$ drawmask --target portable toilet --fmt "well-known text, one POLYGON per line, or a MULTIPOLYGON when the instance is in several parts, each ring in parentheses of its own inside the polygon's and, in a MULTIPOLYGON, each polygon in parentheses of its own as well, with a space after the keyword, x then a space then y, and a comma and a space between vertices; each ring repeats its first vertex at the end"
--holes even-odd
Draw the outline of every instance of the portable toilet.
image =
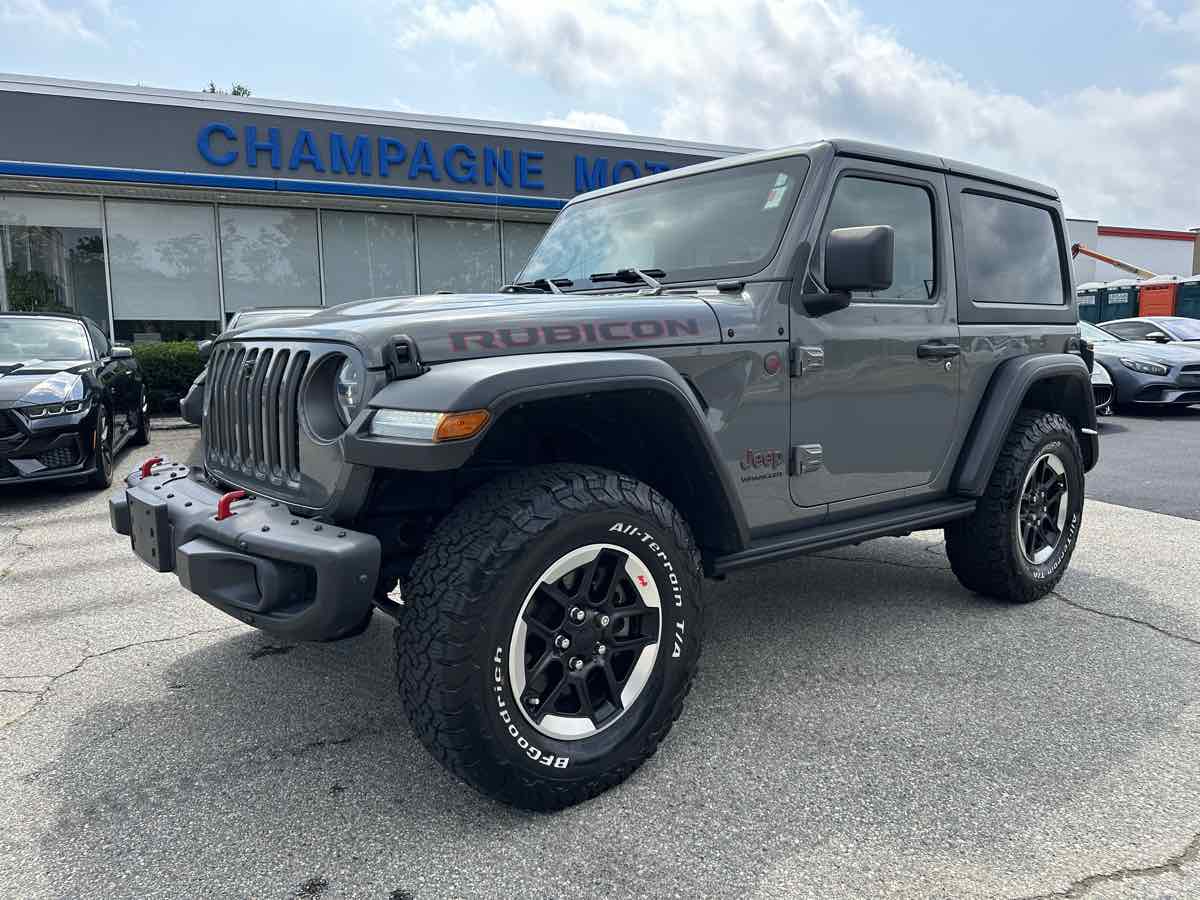
POLYGON ((1177 286, 1176 310, 1175 315, 1200 319, 1200 275, 1194 275, 1189 277, 1180 279, 1177 286))
POLYGON ((1138 316, 1171 316, 1175 315, 1178 286, 1178 276, 1157 276, 1140 283, 1138 293, 1138 316))
POLYGON ((1099 292, 1104 286, 1098 282, 1087 282, 1077 286, 1076 291, 1078 313, 1080 320, 1096 324, 1099 320, 1099 292))
POLYGON ((1106 284, 1098 293, 1098 323, 1137 316, 1139 285, 1134 279, 1120 279, 1106 284))

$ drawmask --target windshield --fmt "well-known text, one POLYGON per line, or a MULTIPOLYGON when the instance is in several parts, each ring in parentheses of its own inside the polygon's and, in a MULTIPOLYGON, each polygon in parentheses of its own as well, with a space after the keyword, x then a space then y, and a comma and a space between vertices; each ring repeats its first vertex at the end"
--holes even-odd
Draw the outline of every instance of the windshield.
POLYGON ((1081 329, 1081 334, 1084 339, 1093 343, 1117 342, 1125 340, 1113 334, 1088 322, 1081 321, 1079 324, 1081 329))
POLYGON ((550 227, 521 274, 519 281, 549 278, 572 280, 574 290, 593 288, 592 275, 627 270, 660 271, 659 280, 670 282, 753 274, 765 266, 775 252, 809 168, 808 157, 795 156, 692 175, 581 201, 566 207, 550 227))
POLYGON ((1200 340, 1200 320, 1181 318, 1176 318, 1165 321, 1170 331, 1172 336, 1179 340, 1200 340))
POLYGON ((9 364, 34 360, 72 360, 91 359, 90 347, 82 324, 76 321, 63 319, 8 316, 0 316, 0 364, 9 364))

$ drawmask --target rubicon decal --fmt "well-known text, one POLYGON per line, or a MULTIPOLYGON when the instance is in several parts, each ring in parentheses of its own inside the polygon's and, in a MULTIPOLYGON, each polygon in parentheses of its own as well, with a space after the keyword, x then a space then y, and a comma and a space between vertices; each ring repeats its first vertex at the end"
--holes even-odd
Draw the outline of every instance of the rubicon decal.
POLYGON ((647 319, 647 320, 592 322, 449 332, 452 351, 463 352, 479 349, 520 349, 541 346, 565 346, 653 340, 657 338, 700 337, 700 326, 696 319, 674 320, 647 319))

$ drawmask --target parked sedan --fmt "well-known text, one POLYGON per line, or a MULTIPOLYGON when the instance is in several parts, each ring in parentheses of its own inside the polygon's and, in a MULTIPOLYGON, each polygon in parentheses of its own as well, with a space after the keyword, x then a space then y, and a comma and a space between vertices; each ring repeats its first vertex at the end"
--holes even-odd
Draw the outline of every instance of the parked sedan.
POLYGON ((129 348, 111 345, 105 333, 89 319, 74 315, 39 313, 4 313, 0 315, 0 485, 63 479, 82 479, 96 489, 110 486, 114 458, 127 443, 148 444, 147 394, 140 369, 129 348))
POLYGON ((1120 319, 1102 323, 1102 327, 1118 337, 1130 340, 1150 341, 1163 344, 1172 343, 1182 343, 1200 347, 1200 320, 1185 317, 1171 316, 1148 316, 1132 318, 1120 319))
POLYGON ((1102 365, 1113 381, 1112 404, 1116 407, 1154 407, 1200 404, 1200 348, 1175 343, 1165 344, 1121 338, 1105 329, 1086 322, 1079 322, 1083 338, 1093 344, 1096 365, 1102 365))
MULTIPOLYGON (((268 321, 288 318, 307 317, 321 311, 321 308, 303 307, 294 308, 275 307, 243 310, 236 313, 232 316, 225 330, 227 332, 252 325, 260 325, 268 321)), ((207 367, 195 379, 185 397, 180 400, 180 415, 187 422, 197 425, 201 424, 203 413, 203 400, 204 386, 207 376, 207 367)), ((207 340, 199 343, 201 355, 206 359, 211 342, 207 340)))

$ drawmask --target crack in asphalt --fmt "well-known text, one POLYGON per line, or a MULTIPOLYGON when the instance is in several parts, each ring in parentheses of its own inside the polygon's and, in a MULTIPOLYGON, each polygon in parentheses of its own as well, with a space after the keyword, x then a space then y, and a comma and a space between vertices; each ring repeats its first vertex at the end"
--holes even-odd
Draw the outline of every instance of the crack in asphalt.
POLYGON ((1200 648, 1200 639, 1181 634, 1136 617, 1106 611, 1092 607, 1070 599, 1058 592, 1054 591, 1050 594, 1068 606, 1103 617, 1141 626, 1151 630, 1170 639, 1180 641, 1200 648))
POLYGON ((26 526, 15 524, 0 523, 0 527, 11 528, 14 532, 12 541, 5 548, 20 548, 20 552, 15 553, 0 570, 0 580, 6 579, 13 571, 17 563, 27 555, 38 548, 33 544, 24 543, 21 539, 26 526))
POLYGON ((241 626, 234 625, 214 628, 196 630, 178 635, 132 642, 95 653, 86 654, 72 666, 62 672, 47 676, 12 676, 16 677, 47 677, 50 681, 39 691, 25 692, 36 696, 36 700, 22 713, 0 727, 4 729, 10 728, 21 722, 42 706, 59 680, 79 671, 90 661, 138 647, 175 641, 203 634, 208 634, 236 629, 241 626))
POLYGON ((1153 877, 1169 873, 1183 874, 1183 867, 1200 860, 1200 833, 1196 833, 1180 852, 1159 863, 1145 866, 1120 868, 1109 872, 1092 874, 1076 879, 1064 890, 1024 897, 1019 900, 1056 900, 1082 897, 1093 888, 1103 884, 1122 882, 1127 879, 1153 877))

